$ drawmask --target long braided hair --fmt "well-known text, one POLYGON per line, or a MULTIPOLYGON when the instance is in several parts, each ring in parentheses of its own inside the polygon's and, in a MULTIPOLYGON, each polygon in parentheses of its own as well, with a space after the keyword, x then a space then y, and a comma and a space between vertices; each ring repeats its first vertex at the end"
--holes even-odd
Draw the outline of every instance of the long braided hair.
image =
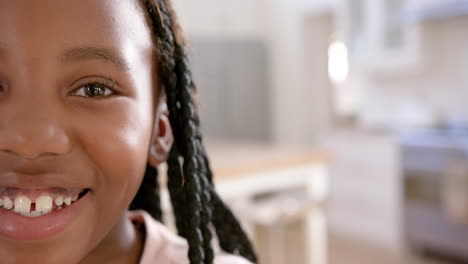
MULTIPOLYGON (((240 255, 253 262, 257 262, 252 246, 236 218, 214 190, 210 165, 203 145, 199 121, 192 95, 195 89, 188 63, 185 43, 181 35, 181 31, 176 19, 170 0, 140 0, 152 29, 154 43, 158 56, 160 82, 166 93, 169 112, 169 118, 174 134, 174 144, 170 152, 168 162, 168 188, 178 233, 188 241, 189 246, 188 257, 191 264, 212 264, 214 257, 213 249, 211 244, 214 230, 221 248, 228 253, 240 255)), ((147 165, 143 181, 137 194, 130 206, 131 210, 141 209, 146 211, 158 220, 162 219, 157 169, 147 165)))

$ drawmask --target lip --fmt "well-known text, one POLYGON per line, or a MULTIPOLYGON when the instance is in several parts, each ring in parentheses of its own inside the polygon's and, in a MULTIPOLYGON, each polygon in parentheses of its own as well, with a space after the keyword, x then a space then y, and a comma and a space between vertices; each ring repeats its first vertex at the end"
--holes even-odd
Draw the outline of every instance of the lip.
POLYGON ((83 180, 73 178, 74 180, 69 176, 64 174, 46 174, 30 175, 14 173, 6 173, 2 174, 0 171, 0 189, 12 188, 29 190, 40 189, 60 189, 87 189, 92 188, 92 184, 85 184, 83 180))
POLYGON ((24 195, 34 201, 41 195, 46 194, 50 196, 54 199, 58 196, 65 197, 71 197, 78 196, 82 191, 87 189, 76 189, 54 188, 42 189, 8 188, 4 188, 0 187, 0 198, 5 197, 10 197, 13 202, 14 198, 20 195, 24 195))
POLYGON ((11 211, 10 210, 0 209, 0 236, 15 240, 36 240, 45 239, 54 235, 62 231, 75 220, 84 207, 89 202, 91 191, 88 191, 83 197, 67 207, 53 212, 46 215, 35 218, 30 218, 22 216, 11 211))

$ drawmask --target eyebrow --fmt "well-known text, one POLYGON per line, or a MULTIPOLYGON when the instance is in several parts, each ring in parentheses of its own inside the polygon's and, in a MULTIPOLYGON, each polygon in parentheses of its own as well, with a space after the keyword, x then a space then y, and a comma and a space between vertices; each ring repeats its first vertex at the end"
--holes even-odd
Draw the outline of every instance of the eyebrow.
POLYGON ((75 62, 85 61, 90 60, 97 60, 101 61, 105 63, 109 63, 117 67, 120 71, 125 72, 129 72, 129 67, 125 60, 124 60, 122 56, 111 50, 106 48, 92 47, 79 47, 77 48, 73 48, 66 51, 60 56, 61 61, 68 63, 75 62))

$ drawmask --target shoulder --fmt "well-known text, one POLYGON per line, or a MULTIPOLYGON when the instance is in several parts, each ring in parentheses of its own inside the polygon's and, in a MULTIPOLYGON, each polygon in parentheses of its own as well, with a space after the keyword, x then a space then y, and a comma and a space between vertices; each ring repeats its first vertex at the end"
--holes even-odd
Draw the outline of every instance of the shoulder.
MULTIPOLYGON (((188 245, 185 239, 182 238, 173 233, 165 226, 152 218, 150 215, 143 211, 133 211, 129 216, 132 221, 140 223, 144 225, 146 231, 146 235, 142 257, 139 264, 161 263, 159 264, 190 264, 187 257, 188 253, 188 245)), ((215 257, 214 264, 250 264, 252 263, 241 257, 224 253, 218 253, 215 257)))
POLYGON ((217 254, 215 258, 215 264, 252 264, 252 263, 241 257, 233 255, 222 253, 224 254, 217 254))

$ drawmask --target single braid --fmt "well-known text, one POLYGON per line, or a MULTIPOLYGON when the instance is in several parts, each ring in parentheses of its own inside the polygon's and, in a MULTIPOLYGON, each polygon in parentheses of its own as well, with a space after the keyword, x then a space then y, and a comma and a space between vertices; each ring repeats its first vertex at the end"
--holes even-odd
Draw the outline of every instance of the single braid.
MULTIPOLYGON (((202 203, 200 195, 201 191, 199 169, 200 165, 195 157, 197 152, 195 140, 191 135, 194 135, 194 129, 193 118, 194 112, 193 105, 187 96, 180 96, 187 89, 189 89, 190 77, 185 74, 179 75, 178 71, 184 71, 186 59, 185 55, 181 46, 177 45, 176 37, 173 33, 172 22, 170 14, 165 1, 158 1, 156 6, 148 0, 145 4, 149 14, 150 19, 156 34, 160 36, 160 41, 158 41, 160 54, 160 67, 162 74, 161 78, 165 85, 168 103, 170 121, 175 131, 175 147, 183 160, 182 168, 183 172, 182 191, 171 193, 172 202, 174 209, 176 218, 180 218, 180 215, 184 215, 183 223, 179 220, 175 223, 184 229, 178 233, 186 238, 189 244, 189 250, 188 254, 190 262, 194 264, 198 264, 205 263, 205 254, 203 236, 201 230, 201 215, 202 203), (183 192, 184 199, 176 196, 183 192), (180 200, 185 200, 183 204, 178 204, 180 200), (184 205, 185 207, 185 212, 181 212, 184 205)), ((173 158, 173 162, 168 165, 172 166, 176 165, 171 171, 180 170, 180 166, 177 166, 177 161, 173 158)), ((172 186, 168 191, 173 191, 180 187, 172 186)), ((174 150, 173 155, 176 154, 174 150)))
POLYGON ((178 77, 177 90, 181 91, 181 112, 182 122, 185 126, 182 129, 182 140, 185 148, 182 154, 184 160, 183 171, 185 176, 187 191, 187 195, 191 196, 187 203, 191 217, 188 223, 189 230, 187 238, 191 247, 189 247, 189 258, 197 263, 201 263, 212 264, 212 259, 210 260, 206 257, 212 257, 211 240, 211 234, 208 235, 209 231, 207 226, 209 222, 206 211, 206 199, 202 192, 201 180, 202 176, 202 164, 198 158, 200 151, 198 141, 199 140, 196 136, 196 114, 191 95, 191 78, 184 51, 181 46, 176 46, 175 54, 176 60, 176 66, 174 74, 178 77), (207 249, 210 255, 207 256, 207 249), (207 242, 206 238, 210 239, 207 242))
MULTIPOLYGON (((171 150, 168 161, 168 188, 175 218, 176 225, 179 235, 187 239, 189 246, 188 256, 191 264, 213 264, 214 255, 211 244, 212 238, 211 223, 215 229, 222 248, 227 252, 241 255, 256 263, 256 258, 249 241, 235 217, 228 208, 221 200, 214 190, 211 172, 208 159, 203 145, 199 119, 195 106, 192 95, 196 88, 193 82, 186 53, 184 40, 180 36, 181 32, 169 0, 141 0, 152 29, 159 64, 158 68, 162 86, 165 90, 169 112, 169 118, 174 134, 174 144, 171 150)), ((151 194, 151 186, 145 188, 141 187, 137 195, 140 199, 135 198, 131 208, 139 208, 147 210, 142 200, 155 198, 151 194)), ((146 185, 145 178, 142 185, 146 185)), ((152 184, 155 188, 159 186, 152 184)))
POLYGON ((210 187, 211 201, 213 209, 213 212, 211 220, 216 232, 220 245, 223 250, 232 254, 237 254, 242 256, 254 263, 257 263, 257 258, 252 245, 248 237, 240 225, 238 220, 226 204, 221 199, 214 189, 213 182, 212 183, 213 176, 208 157, 207 158, 206 150, 203 148, 202 158, 204 162, 204 166, 206 169, 206 178, 210 183, 210 187))
POLYGON ((254 263, 258 261, 252 245, 246 234, 240 225, 238 220, 229 208, 220 198, 214 189, 212 172, 209 160, 204 147, 202 146, 203 152, 202 157, 206 171, 206 178, 210 185, 211 200, 213 209, 212 220, 220 245, 223 250, 232 254, 237 254, 242 256, 254 263))
POLYGON ((218 195, 218 194, 213 191, 212 193, 213 215, 212 221, 215 228, 220 245, 223 250, 232 254, 240 255, 254 263, 257 263, 257 258, 252 246, 247 236, 243 230, 239 222, 229 208, 225 204, 218 195))
MULTIPOLYGON (((210 191, 211 187, 210 183, 206 177, 207 169, 205 163, 203 159, 203 155, 196 155, 201 168, 201 174, 204 177, 201 177, 202 193, 201 192, 203 210, 202 211, 201 225, 204 242, 204 248, 206 255, 205 264, 210 264, 213 262, 214 256, 211 243, 212 239, 212 233, 209 227, 210 227, 211 220, 213 215, 212 210, 211 192, 210 191)), ((201 138, 199 142, 201 146, 201 138)))
POLYGON ((186 198, 183 188, 183 179, 180 168, 180 164, 178 158, 177 150, 174 146, 171 151, 169 155, 168 164, 168 175, 172 175, 168 179, 168 185, 170 198, 172 202, 173 211, 174 213, 176 226, 178 231, 178 234, 183 237, 187 237, 187 228, 186 223, 184 220, 186 216, 183 209, 181 205, 185 204, 186 198))
POLYGON ((149 213, 153 217, 162 223, 162 214, 160 198, 159 190, 158 173, 157 169, 147 164, 147 166, 142 183, 137 194, 130 205, 130 210, 137 210, 141 209, 149 213))
POLYGON ((181 77, 180 87, 182 103, 182 110, 184 118, 183 122, 186 126, 184 132, 184 136, 186 143, 186 157, 197 166, 193 171, 193 177, 197 182, 196 192, 197 200, 200 199, 200 204, 194 204, 194 210, 200 210, 200 222, 198 223, 202 236, 203 250, 205 257, 204 264, 212 264, 214 256, 211 244, 212 238, 212 234, 209 228, 212 215, 211 202, 211 195, 209 191, 209 184, 206 180, 206 169, 202 155, 203 150, 201 141, 202 139, 199 124, 199 119, 197 115, 192 97, 192 93, 194 88, 187 59, 182 47, 180 46, 175 50, 180 53, 180 59, 176 69, 176 74, 181 77))

